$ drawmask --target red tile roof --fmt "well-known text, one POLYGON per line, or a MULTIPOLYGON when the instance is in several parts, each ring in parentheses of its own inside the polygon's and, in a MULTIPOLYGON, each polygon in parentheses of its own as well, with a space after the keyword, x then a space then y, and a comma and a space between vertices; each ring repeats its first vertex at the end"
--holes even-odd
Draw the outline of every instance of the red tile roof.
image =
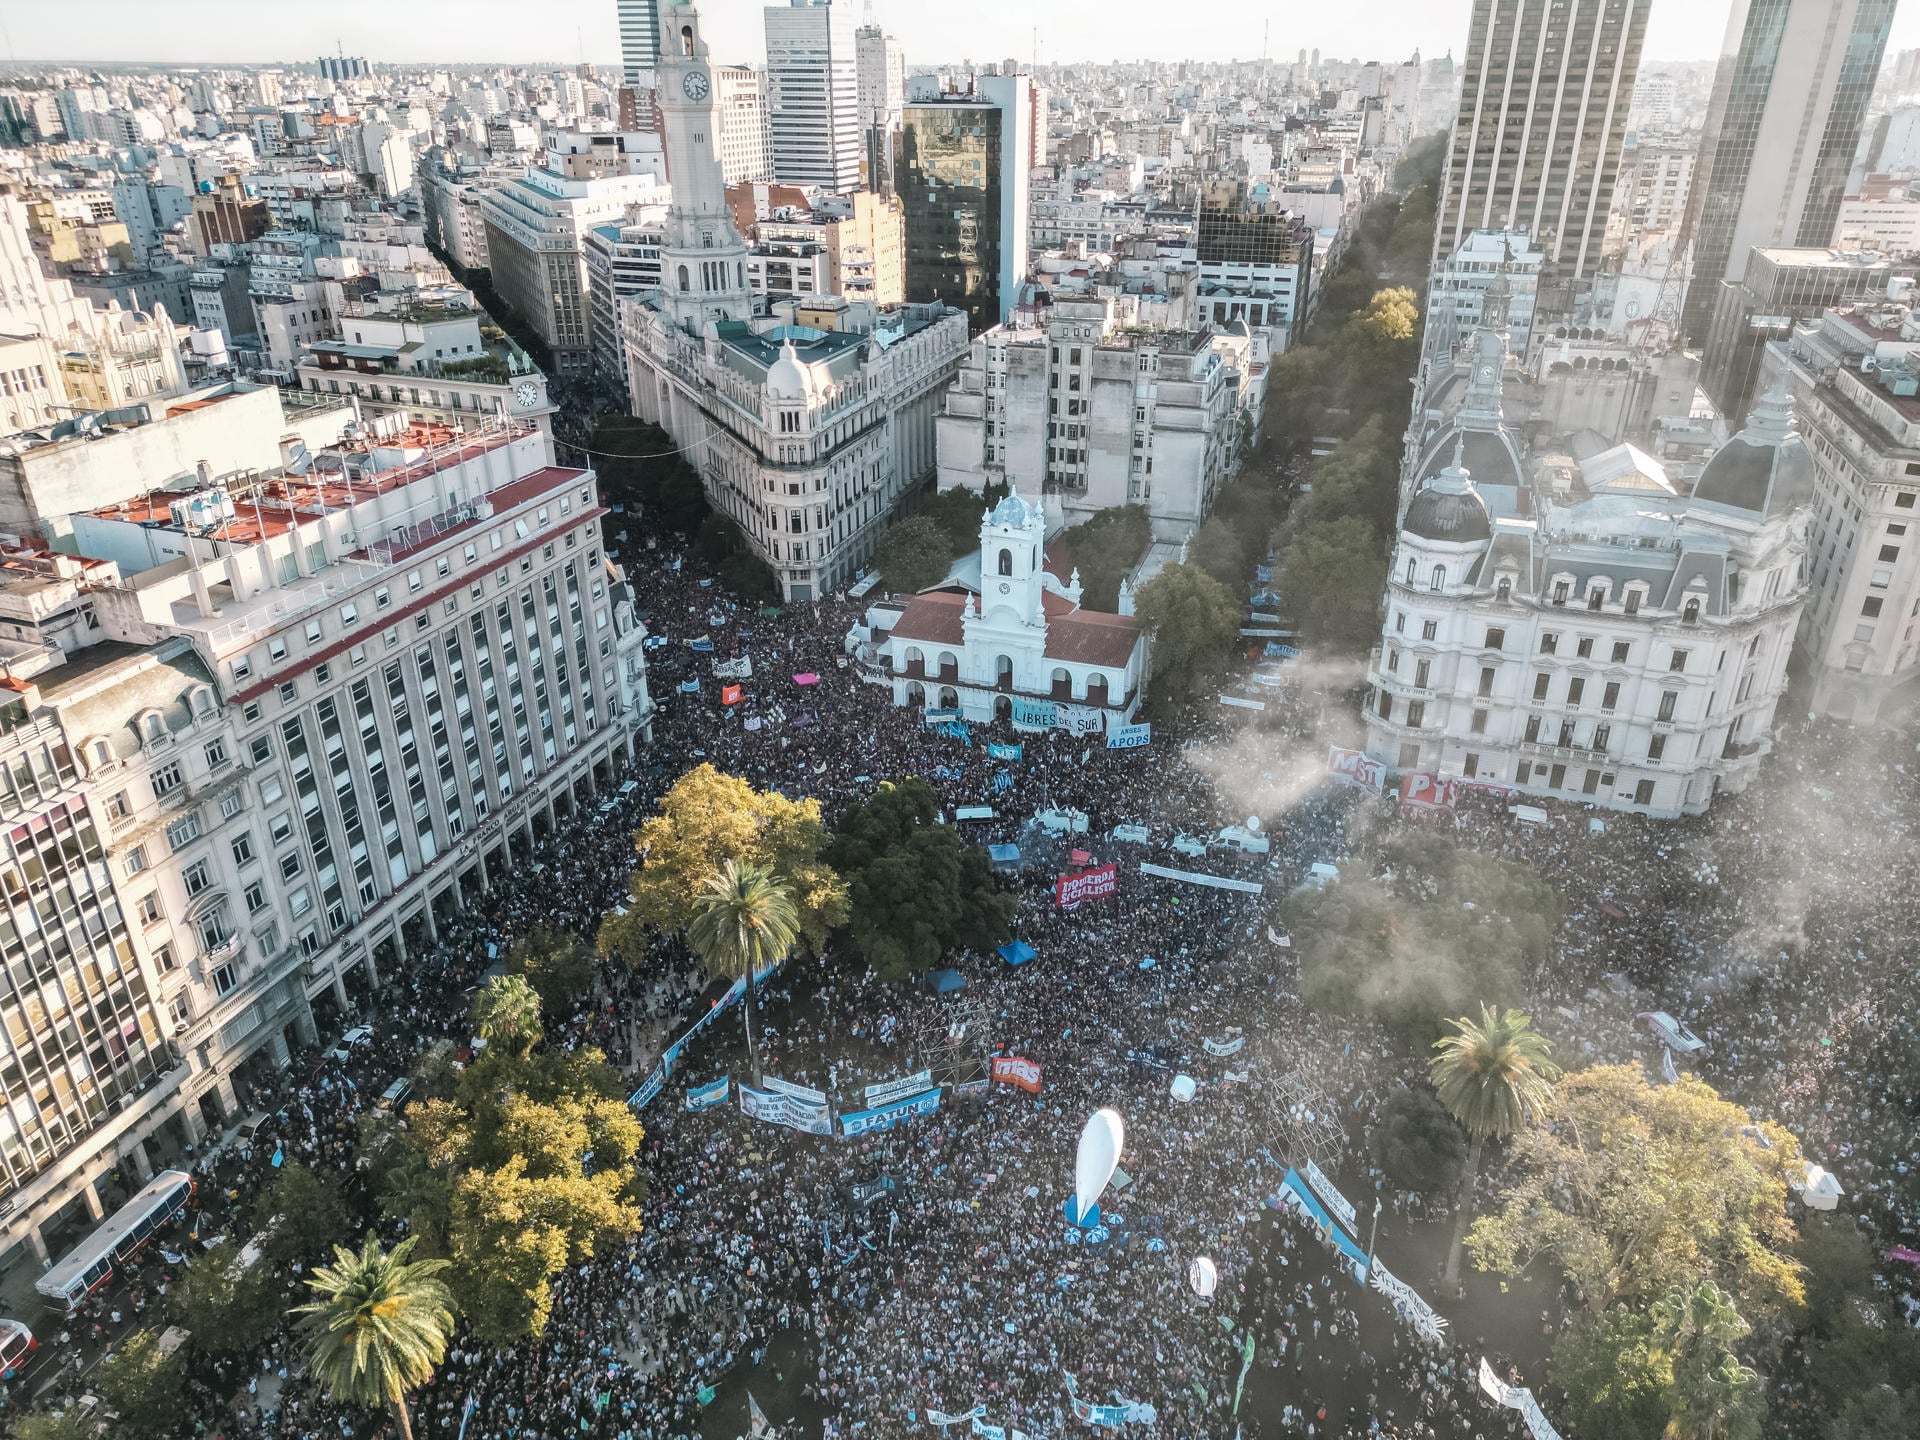
POLYGON ((1122 669, 1129 662, 1141 635, 1141 628, 1136 618, 1083 610, 1075 610, 1065 616, 1049 618, 1045 654, 1048 659, 1122 669))
POLYGON ((968 595, 960 591, 930 591, 915 596, 890 633, 898 638, 959 646, 964 640, 962 618, 968 595))

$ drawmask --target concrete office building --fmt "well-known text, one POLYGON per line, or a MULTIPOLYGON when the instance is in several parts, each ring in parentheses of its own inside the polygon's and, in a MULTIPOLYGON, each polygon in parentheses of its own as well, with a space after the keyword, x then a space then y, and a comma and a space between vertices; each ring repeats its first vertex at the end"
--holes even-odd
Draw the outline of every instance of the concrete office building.
POLYGON ((763 72, 750 66, 715 66, 713 73, 716 122, 719 134, 719 151, 724 180, 729 184, 767 179, 769 175, 766 93, 766 81, 763 72))
POLYGON ((817 186, 836 194, 860 188, 863 126, 860 116, 857 65, 856 17, 849 0, 792 0, 788 5, 769 5, 764 11, 767 59, 767 95, 771 177, 786 183, 817 186))
POLYGON ((653 86, 653 70, 659 54, 658 0, 616 0, 617 18, 621 53, 623 85, 637 89, 647 89, 653 86))
POLYGON ((628 217, 635 207, 663 208, 669 191, 653 174, 622 174, 583 179, 567 177, 546 169, 533 169, 484 193, 481 200, 493 285, 500 298, 524 318, 553 350, 556 367, 563 376, 589 373, 593 355, 592 313, 582 238, 593 226, 628 217))
POLYGON ((1196 227, 1198 316, 1224 330, 1241 321, 1253 329, 1276 329, 1282 332, 1282 349, 1293 329, 1310 315, 1315 229, 1287 208, 1267 186, 1215 179, 1201 188, 1196 227))
MULTIPOLYGON (((1896 0, 1735 0, 1701 140, 1690 205, 1694 263, 1681 328, 1696 344, 1705 337, 1727 287, 1737 287, 1745 277, 1753 250, 1822 247, 1832 242, 1846 185, 1894 14, 1896 0)), ((1733 424, 1744 411, 1721 412, 1733 424)))
POLYGON ((885 33, 878 25, 864 25, 856 31, 857 84, 859 101, 859 122, 863 129, 878 128, 886 131, 896 128, 906 95, 906 68, 904 50, 898 39, 885 33))
POLYGON ((895 185, 905 213, 905 289, 910 302, 938 301, 964 308, 976 333, 1008 320, 1027 274, 1031 171, 1024 161, 1030 156, 1033 119, 1030 78, 1018 76, 978 76, 970 93, 927 93, 908 100, 896 144, 895 185))
POLYGON ((1444 174, 1434 255, 1443 259, 1478 230, 1525 230, 1557 271, 1573 279, 1593 275, 1600 266, 1650 0, 1474 0, 1460 99, 1444 174))

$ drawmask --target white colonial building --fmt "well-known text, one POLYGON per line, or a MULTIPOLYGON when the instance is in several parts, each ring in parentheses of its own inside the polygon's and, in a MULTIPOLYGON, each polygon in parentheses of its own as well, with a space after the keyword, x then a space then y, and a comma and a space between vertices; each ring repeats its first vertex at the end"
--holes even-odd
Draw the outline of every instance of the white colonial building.
POLYGON ((785 313, 756 317, 745 246, 732 221, 713 139, 711 68, 691 5, 662 5, 659 106, 674 195, 659 242, 660 288, 642 299, 619 301, 633 412, 662 426, 702 476, 711 505, 734 521, 773 570, 787 601, 810 601, 853 581, 870 557, 896 505, 935 471, 935 419, 942 395, 968 351, 966 314, 938 303, 884 309, 834 300, 785 306, 785 313))
POLYGON ((958 568, 955 581, 900 602, 876 604, 847 638, 867 680, 890 685, 895 704, 956 711, 977 724, 1004 719, 1023 729, 1065 728, 1087 734, 1131 722, 1142 697, 1150 643, 1132 612, 1132 593, 1123 582, 1119 614, 1085 610, 1077 570, 1064 580, 1046 568, 1044 514, 1015 494, 983 514, 977 576, 971 563, 958 568))
POLYGON ((1469 400, 1422 448, 1393 556, 1381 645, 1369 660, 1367 752, 1397 772, 1422 772, 1660 816, 1703 812, 1719 789, 1743 789, 1770 748, 1774 715, 1805 596, 1806 509, 1813 492, 1813 462, 1782 396, 1763 400, 1745 429, 1714 456, 1687 494, 1673 486, 1656 460, 1628 444, 1580 458, 1554 453, 1528 461, 1517 437, 1498 420, 1503 337, 1484 329, 1476 335, 1469 400))

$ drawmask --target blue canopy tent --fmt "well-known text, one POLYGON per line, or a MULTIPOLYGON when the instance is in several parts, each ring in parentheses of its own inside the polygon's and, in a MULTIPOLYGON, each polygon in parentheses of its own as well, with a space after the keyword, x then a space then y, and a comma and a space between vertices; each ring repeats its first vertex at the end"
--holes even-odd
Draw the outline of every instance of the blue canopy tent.
POLYGON ((927 985, 935 994, 946 994, 965 989, 967 980, 957 971, 949 968, 926 971, 925 980, 927 985))
POLYGON ((1017 867, 1021 859, 1019 847, 1013 844, 997 843, 988 845, 990 863, 996 867, 1017 867))
POLYGON ((1037 952, 1023 941, 1014 940, 998 948, 998 952, 1010 967, 1018 967, 1036 958, 1037 952))

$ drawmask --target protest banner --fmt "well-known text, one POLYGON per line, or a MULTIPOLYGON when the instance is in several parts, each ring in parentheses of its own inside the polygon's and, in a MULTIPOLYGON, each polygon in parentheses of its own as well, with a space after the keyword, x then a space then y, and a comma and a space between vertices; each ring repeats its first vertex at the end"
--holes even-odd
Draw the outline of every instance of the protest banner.
POLYGON ((730 1077, 724 1077, 707 1085, 689 1088, 686 1098, 684 1108, 688 1110, 697 1110, 725 1103, 729 1097, 730 1077))
POLYGON ((1354 1207, 1312 1159, 1308 1159, 1305 1166, 1305 1178, 1316 1194, 1332 1213, 1338 1216, 1348 1230, 1357 1233, 1354 1207))
POLYGON ((997 743, 988 743, 988 754, 991 759, 1015 762, 1020 762, 1022 758, 1022 748, 1019 744, 1009 745, 997 743))
POLYGON ((1104 865, 1072 875, 1060 876, 1056 883, 1056 904, 1058 908, 1072 909, 1084 901, 1115 893, 1117 886, 1117 864, 1110 862, 1104 865))
POLYGON ((900 1122, 923 1115, 934 1113, 939 1107, 941 1092, 938 1087, 919 1094, 907 1097, 883 1106, 840 1116, 841 1134, 846 1137, 887 1129, 900 1122))
POLYGON ((1401 778, 1399 790, 1399 804, 1403 810, 1425 811, 1454 809, 1459 787, 1459 781, 1443 778, 1430 772, 1409 772, 1401 778))
POLYGON ((752 1118, 768 1121, 809 1134, 830 1135, 834 1133, 834 1123, 830 1107, 823 1101, 818 1104, 790 1095, 743 1085, 737 1086, 741 1111, 752 1118))
POLYGON ((992 1081, 1013 1084, 1033 1094, 1038 1094, 1042 1087, 1042 1066, 1024 1057, 1004 1055, 993 1058, 992 1067, 992 1081))
POLYGON ((1545 1416, 1529 1388, 1507 1385, 1500 1381, 1486 1358, 1482 1357, 1479 1370, 1479 1385, 1483 1392, 1496 1403, 1519 1412, 1534 1440, 1560 1440, 1558 1433, 1545 1416))
POLYGON ((932 1085, 931 1071, 924 1070, 898 1080, 865 1086, 863 1092, 863 1103, 869 1109, 882 1106, 904 1097, 925 1091, 932 1085))
POLYGON ((1108 732, 1106 743, 1107 749, 1123 749, 1147 746, 1151 740, 1152 727, 1149 723, 1116 726, 1108 732))
POLYGON ((1330 745, 1328 761, 1328 773, 1339 783, 1356 788, 1377 791, 1384 785, 1386 770, 1384 763, 1370 758, 1363 752, 1330 745))
POLYGON ((743 697, 743 688, 738 684, 731 684, 724 687, 721 692, 721 699, 723 706, 731 706, 740 702, 743 697))

